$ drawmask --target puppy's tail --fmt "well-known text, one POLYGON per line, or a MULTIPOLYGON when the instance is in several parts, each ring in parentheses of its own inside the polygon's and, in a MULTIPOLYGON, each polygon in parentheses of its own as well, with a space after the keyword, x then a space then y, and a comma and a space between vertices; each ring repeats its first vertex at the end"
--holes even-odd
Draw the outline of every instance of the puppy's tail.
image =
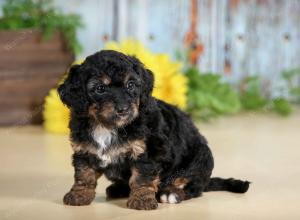
POLYGON ((209 191, 228 191, 236 193, 244 193, 248 190, 250 182, 246 181, 238 180, 232 178, 226 179, 219 178, 217 177, 213 177, 215 178, 211 178, 209 183, 205 189, 204 191, 208 192, 209 191))

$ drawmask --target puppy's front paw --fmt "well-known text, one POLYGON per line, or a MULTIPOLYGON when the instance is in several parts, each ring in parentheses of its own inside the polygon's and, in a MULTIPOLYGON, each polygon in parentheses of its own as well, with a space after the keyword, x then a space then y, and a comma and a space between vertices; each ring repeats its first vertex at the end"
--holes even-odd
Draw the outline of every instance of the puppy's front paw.
POLYGON ((63 199, 63 201, 65 205, 80 206, 88 205, 92 202, 95 197, 95 191, 93 190, 88 190, 72 191, 72 190, 66 194, 63 199))
POLYGON ((147 198, 147 199, 135 197, 130 197, 127 202, 127 207, 132 209, 143 210, 152 210, 157 208, 158 206, 158 204, 155 198, 147 198))
POLYGON ((155 197, 155 193, 151 191, 140 191, 136 192, 132 192, 127 202, 127 207, 132 209, 143 210, 152 210, 157 208, 159 206, 155 197))

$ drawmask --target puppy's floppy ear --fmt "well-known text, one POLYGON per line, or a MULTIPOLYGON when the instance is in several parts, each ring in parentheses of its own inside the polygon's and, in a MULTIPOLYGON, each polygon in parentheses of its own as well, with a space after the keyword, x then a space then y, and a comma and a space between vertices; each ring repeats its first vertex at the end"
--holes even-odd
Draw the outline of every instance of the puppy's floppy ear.
POLYGON ((130 56, 130 59, 133 64, 134 68, 134 69, 137 73, 137 74, 141 76, 143 82, 142 83, 142 92, 141 101, 144 102, 151 96, 154 84, 154 76, 152 72, 148 69, 146 69, 142 63, 136 58, 132 56, 130 56))
POLYGON ((81 65, 73 65, 70 69, 68 75, 63 84, 62 84, 58 87, 58 91, 60 98, 64 104, 65 104, 70 108, 71 108, 77 112, 82 112, 86 110, 88 106, 88 101, 87 97, 85 84, 83 76, 85 74, 81 74, 81 65))
POLYGON ((150 96, 152 94, 154 83, 154 76, 151 70, 143 68, 144 69, 143 73, 144 72, 142 76, 143 77, 144 85, 143 84, 144 88, 144 91, 147 96, 150 96))

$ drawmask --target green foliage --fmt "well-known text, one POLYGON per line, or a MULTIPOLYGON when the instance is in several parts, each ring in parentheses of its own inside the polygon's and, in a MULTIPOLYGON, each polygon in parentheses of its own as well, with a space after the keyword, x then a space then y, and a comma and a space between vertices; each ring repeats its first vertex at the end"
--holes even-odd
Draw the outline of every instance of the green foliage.
POLYGON ((283 116, 287 116, 291 114, 292 110, 292 107, 290 103, 287 99, 282 98, 279 98, 272 100, 272 110, 279 114, 283 116))
POLYGON ((300 76, 300 68, 293 68, 295 69, 286 70, 282 72, 282 74, 283 78, 291 82, 295 77, 300 76))
POLYGON ((242 81, 240 98, 242 106, 245 110, 259 110, 263 108, 268 104, 267 99, 263 97, 262 93, 261 88, 260 78, 257 76, 249 76, 243 82, 242 81))
POLYGON ((43 34, 43 39, 47 40, 52 36, 55 31, 59 31, 63 34, 66 39, 71 50, 77 55, 82 49, 80 44, 76 37, 76 30, 83 26, 80 18, 78 15, 72 14, 66 15, 51 5, 52 1, 50 0, 6 0, 6 2, 3 6, 3 16, 0 20, 0 30, 16 30, 30 28, 42 30, 43 34))
MULTIPOLYGON (((261 111, 263 110, 268 112, 272 111, 280 115, 285 116, 290 115, 293 109, 291 99, 285 98, 282 94, 275 98, 270 98, 263 89, 261 83, 261 78, 258 76, 251 76, 246 78, 241 82, 240 87, 241 88, 239 93, 235 92, 234 87, 227 83, 222 82, 222 76, 210 73, 200 74, 198 69, 194 67, 189 67, 185 73, 189 80, 188 103, 188 110, 193 117, 206 120, 212 117, 227 114, 239 112, 242 109, 249 111, 261 111)), ((300 90, 299 85, 297 88, 297 80, 300 74, 299 69, 292 70, 283 72, 283 77, 288 83, 288 90, 291 98, 299 103, 300 101, 300 90)), ((284 91, 286 88, 282 88, 284 91)))
POLYGON ((292 101, 296 103, 300 104, 300 88, 299 84, 300 72, 300 68, 296 68, 294 69, 283 71, 282 76, 282 78, 286 81, 288 89, 289 94, 292 101))
POLYGON ((290 94, 294 99, 297 104, 300 104, 300 87, 292 87, 294 88, 290 88, 289 93, 290 91, 290 94))
POLYGON ((269 98, 263 93, 260 78, 259 76, 251 76, 247 78, 242 82, 241 86, 240 99, 244 110, 260 111, 262 110, 269 111, 273 111, 283 116, 287 116, 292 112, 292 108, 291 104, 287 99, 282 96, 272 99, 269 98))
POLYGON ((237 94, 231 86, 227 83, 221 82, 221 76, 219 75, 210 73, 200 74, 198 70, 193 67, 189 67, 185 73, 189 80, 188 103, 188 110, 194 117, 204 119, 208 119, 215 116, 226 114, 235 113, 240 110, 240 102, 237 94))

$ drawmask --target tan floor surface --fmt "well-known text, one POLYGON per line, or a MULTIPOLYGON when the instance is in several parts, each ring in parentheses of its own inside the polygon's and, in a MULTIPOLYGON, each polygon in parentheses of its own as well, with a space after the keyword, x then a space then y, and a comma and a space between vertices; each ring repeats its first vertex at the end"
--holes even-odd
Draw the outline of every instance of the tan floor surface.
POLYGON ((82 207, 71 207, 62 205, 62 197, 69 189, 72 184, 73 171, 70 164, 71 152, 67 136, 47 134, 39 127, 28 127, 0 128, 0 220, 13 219, 46 219, 84 219, 88 220, 125 219, 140 219, 147 220, 168 219, 172 220, 181 219, 244 219, 284 219, 291 220, 300 218, 300 112, 286 119, 275 116, 255 115, 246 115, 218 120, 209 124, 200 124, 200 130, 208 139, 215 157, 215 165, 214 176, 243 178, 253 182, 247 194, 235 194, 227 192, 214 192, 206 193, 201 197, 173 205, 166 204, 160 205, 158 210, 150 211, 140 211, 130 210, 125 207, 126 200, 105 201, 104 191, 109 182, 102 178, 99 182, 96 199, 90 206, 82 207))

